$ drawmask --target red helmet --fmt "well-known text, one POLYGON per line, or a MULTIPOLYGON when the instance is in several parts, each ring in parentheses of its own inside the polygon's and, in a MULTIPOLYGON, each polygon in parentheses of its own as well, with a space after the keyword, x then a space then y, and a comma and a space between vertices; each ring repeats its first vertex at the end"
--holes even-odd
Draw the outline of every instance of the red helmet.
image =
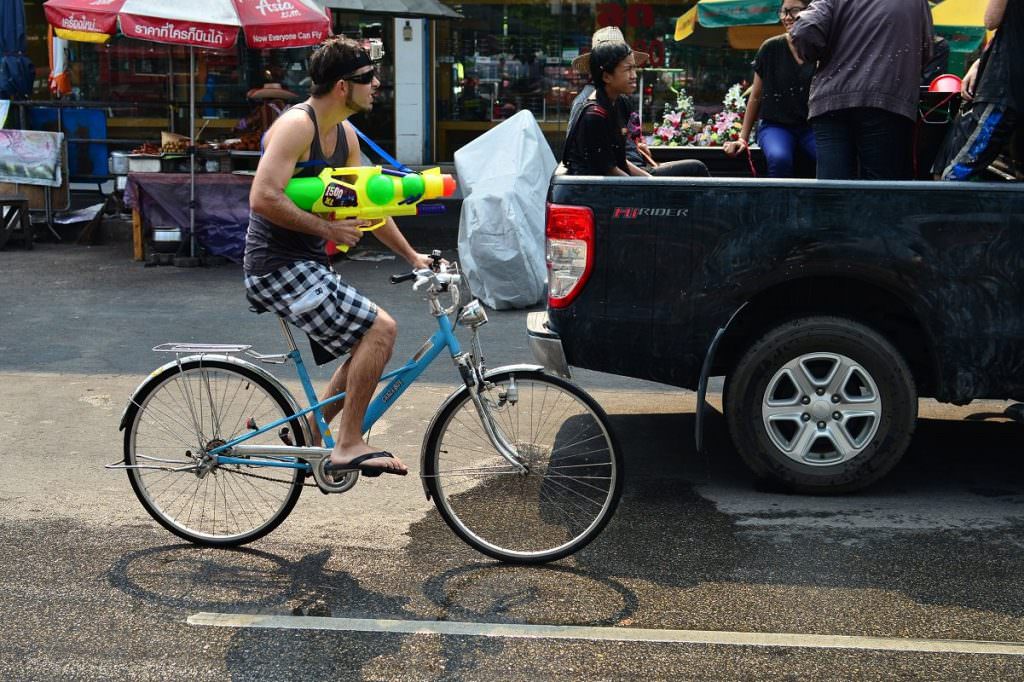
POLYGON ((933 79, 927 91, 931 92, 958 93, 962 91, 962 82, 961 78, 953 74, 942 74, 933 79))

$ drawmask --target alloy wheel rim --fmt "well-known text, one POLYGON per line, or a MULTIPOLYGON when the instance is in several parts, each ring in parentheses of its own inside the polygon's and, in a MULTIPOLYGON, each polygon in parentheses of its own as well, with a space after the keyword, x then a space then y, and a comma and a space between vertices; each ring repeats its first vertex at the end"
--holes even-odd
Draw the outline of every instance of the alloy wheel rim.
POLYGON ((862 453, 874 439, 881 421, 882 399, 871 373, 862 364, 843 354, 816 352, 798 356, 781 367, 768 382, 762 400, 762 421, 771 442, 784 456, 802 465, 819 466, 834 466, 850 461, 862 453))

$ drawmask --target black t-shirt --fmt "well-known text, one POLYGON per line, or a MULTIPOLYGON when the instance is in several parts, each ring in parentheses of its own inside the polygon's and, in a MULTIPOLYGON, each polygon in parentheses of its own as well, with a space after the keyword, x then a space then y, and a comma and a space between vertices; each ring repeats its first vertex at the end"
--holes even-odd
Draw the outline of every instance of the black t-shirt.
POLYGON ((990 47, 983 56, 976 88, 975 101, 1003 105, 1018 111, 1024 111, 1024 0, 1008 0, 1003 19, 990 47))
POLYGON ((754 62, 754 71, 762 78, 763 86, 759 117, 767 122, 790 126, 800 126, 807 125, 809 88, 815 71, 815 65, 809 61, 801 65, 794 60, 784 34, 767 39, 759 49, 754 62))
POLYGON ((606 98, 598 94, 598 99, 588 100, 585 104, 574 131, 570 130, 570 139, 567 140, 563 160, 570 175, 607 175, 610 169, 614 166, 628 172, 625 154, 625 128, 621 118, 621 108, 610 103, 606 98))

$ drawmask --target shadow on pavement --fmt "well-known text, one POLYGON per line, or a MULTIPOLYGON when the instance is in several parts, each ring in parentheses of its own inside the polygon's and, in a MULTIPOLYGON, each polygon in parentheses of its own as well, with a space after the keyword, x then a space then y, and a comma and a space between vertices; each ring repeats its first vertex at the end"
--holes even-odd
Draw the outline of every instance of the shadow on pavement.
MULTIPOLYGON (((549 567, 513 567, 488 561, 460 542, 434 512, 409 528, 409 544, 390 563, 370 550, 319 551, 293 561, 259 550, 206 550, 176 544, 127 554, 110 568, 109 583, 137 599, 175 609, 327 616, 581 625, 744 629, 749 623, 752 593, 767 599, 758 612, 777 628, 814 629, 808 622, 856 619, 864 598, 881 599, 879 609, 894 609, 905 599, 920 605, 957 607, 959 613, 996 614, 992 624, 977 625, 984 639, 1015 638, 1012 619, 1024 616, 1024 596, 1019 579, 1024 569, 1024 488, 1018 456, 1021 428, 1015 425, 923 419, 907 457, 883 482, 860 494, 830 497, 778 494, 759 487, 733 451, 720 413, 709 415, 706 456, 693 451, 693 414, 613 415, 612 420, 627 459, 624 495, 616 515, 600 537, 580 553, 549 567), (381 584, 328 568, 328 562, 390 566, 381 584), (795 600, 786 607, 771 601, 772 596, 795 600)), ((305 631, 300 638, 281 631, 241 629, 232 633, 225 659, 234 679, 245 679, 279 660, 283 670, 299 659, 308 679, 365 674, 386 662, 404 661, 412 651, 431 650, 440 676, 479 672, 480 661, 515 651, 515 644, 503 639, 446 637, 418 638, 384 634, 305 631)), ((907 627, 929 628, 942 609, 907 627)))

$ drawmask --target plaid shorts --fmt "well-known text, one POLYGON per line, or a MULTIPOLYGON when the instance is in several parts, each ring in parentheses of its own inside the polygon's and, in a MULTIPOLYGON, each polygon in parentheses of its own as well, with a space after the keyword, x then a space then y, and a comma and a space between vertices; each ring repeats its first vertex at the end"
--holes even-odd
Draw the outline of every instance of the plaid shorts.
POLYGON ((354 288, 342 280, 339 275, 325 265, 312 261, 298 261, 264 275, 245 275, 247 299, 257 306, 274 312, 308 335, 312 341, 315 355, 318 345, 329 354, 328 358, 317 357, 317 364, 345 355, 367 332, 377 317, 378 307, 354 288))

